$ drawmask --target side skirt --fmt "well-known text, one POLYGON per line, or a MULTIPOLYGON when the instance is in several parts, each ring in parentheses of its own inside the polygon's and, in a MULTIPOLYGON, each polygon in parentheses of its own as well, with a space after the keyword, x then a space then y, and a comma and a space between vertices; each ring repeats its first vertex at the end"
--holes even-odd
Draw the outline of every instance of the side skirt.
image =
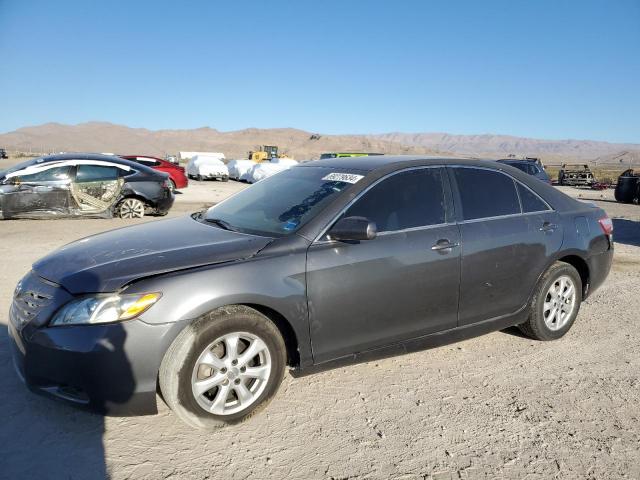
POLYGON ((433 348, 465 340, 524 323, 527 319, 528 313, 526 307, 514 314, 491 319, 476 323, 418 337, 403 342, 376 348, 352 354, 318 364, 314 364, 304 368, 298 368, 291 370, 291 374, 296 378, 349 365, 367 362, 433 348))

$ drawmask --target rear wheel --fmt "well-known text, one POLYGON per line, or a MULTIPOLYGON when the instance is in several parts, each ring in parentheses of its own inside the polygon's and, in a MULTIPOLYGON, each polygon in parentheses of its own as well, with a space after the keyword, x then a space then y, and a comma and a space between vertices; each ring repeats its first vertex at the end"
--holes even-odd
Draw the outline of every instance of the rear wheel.
POLYGON ((282 380, 286 364, 286 348, 278 329, 269 319, 253 309, 243 306, 229 306, 215 311, 191 324, 177 337, 165 355, 159 373, 160 386, 163 397, 168 405, 183 421, 194 427, 204 429, 214 429, 230 424, 242 422, 266 406, 275 394, 282 380))
POLYGON ((143 218, 145 211, 145 204, 140 200, 136 198, 124 198, 117 206, 117 216, 120 218, 143 218))
POLYGON ((568 332, 574 322, 579 310, 582 299, 582 283, 580 275, 574 267, 564 262, 556 262, 544 274, 535 290, 530 307, 530 315, 527 321, 518 327, 527 335, 538 340, 552 340, 560 338, 568 332))
POLYGON ((202 181, 203 179, 203 178, 199 173, 196 177, 197 182, 198 181, 202 181))

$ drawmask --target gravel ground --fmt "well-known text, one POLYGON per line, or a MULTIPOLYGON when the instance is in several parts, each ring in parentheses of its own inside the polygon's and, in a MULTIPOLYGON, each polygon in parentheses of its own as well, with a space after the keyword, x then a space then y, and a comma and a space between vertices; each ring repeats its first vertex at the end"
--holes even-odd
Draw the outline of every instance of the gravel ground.
MULTIPOLYGON (((514 330, 498 332, 450 346, 295 379, 287 375, 278 396, 266 410, 245 424, 211 434, 194 431, 180 423, 162 403, 157 416, 125 418, 104 417, 86 413, 29 393, 14 374, 10 359, 6 329, 0 332, 0 478, 230 478, 435 478, 439 479, 512 478, 640 478, 640 331, 637 326, 640 303, 640 206, 612 203, 610 194, 567 189, 572 194, 594 199, 616 219, 616 250, 613 270, 606 284, 584 304, 574 328, 560 341, 544 343, 526 339, 514 330)), ((0 223, 0 243, 5 261, 0 273, 0 323, 6 324, 12 289, 33 261, 60 245, 84 236, 139 221, 104 220, 6 221, 0 223)), ((178 198, 170 216, 185 214, 225 197, 244 185, 236 183, 193 182, 178 198)))

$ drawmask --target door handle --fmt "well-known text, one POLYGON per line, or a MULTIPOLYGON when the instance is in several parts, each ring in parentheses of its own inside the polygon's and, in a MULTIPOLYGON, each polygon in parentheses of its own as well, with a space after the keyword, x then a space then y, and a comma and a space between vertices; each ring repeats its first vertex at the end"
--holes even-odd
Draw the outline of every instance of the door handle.
POLYGON ((541 227, 540 226, 539 231, 546 232, 553 232, 556 228, 557 230, 558 225, 548 222, 545 221, 541 227))
POLYGON ((459 243, 452 243, 447 239, 439 239, 431 248, 431 250, 446 253, 451 250, 451 249, 459 246, 459 243))

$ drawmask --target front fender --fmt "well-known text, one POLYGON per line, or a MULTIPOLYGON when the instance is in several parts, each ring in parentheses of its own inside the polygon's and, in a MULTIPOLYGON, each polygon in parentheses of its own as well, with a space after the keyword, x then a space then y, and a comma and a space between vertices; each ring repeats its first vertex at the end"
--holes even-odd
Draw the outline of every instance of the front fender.
POLYGON ((184 322, 185 325, 211 311, 223 306, 235 304, 253 304, 266 307, 277 312, 288 321, 297 338, 301 366, 312 363, 308 322, 305 273, 306 253, 302 251, 281 256, 257 256, 251 259, 204 267, 159 276, 138 281, 127 288, 126 292, 142 292, 161 291, 163 296, 159 302, 140 318, 150 324, 159 324, 171 322, 184 322))

